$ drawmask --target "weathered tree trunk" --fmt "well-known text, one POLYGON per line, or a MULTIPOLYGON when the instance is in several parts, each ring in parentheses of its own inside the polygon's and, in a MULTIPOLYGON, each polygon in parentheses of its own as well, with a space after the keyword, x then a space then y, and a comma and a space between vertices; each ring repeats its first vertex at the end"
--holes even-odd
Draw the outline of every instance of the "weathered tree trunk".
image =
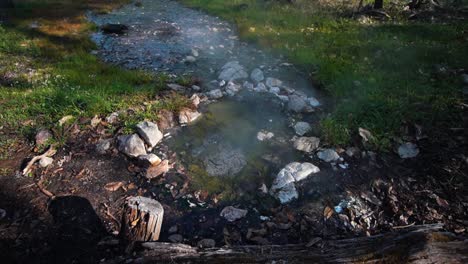
POLYGON ((468 263, 468 243, 450 233, 439 232, 441 225, 416 226, 381 235, 340 240, 323 241, 311 247, 304 245, 243 246, 201 250, 188 245, 154 242, 142 243, 143 248, 148 249, 139 255, 143 263, 163 263, 167 262, 178 263, 268 263, 285 261, 289 263, 461 263, 468 263))
POLYGON ((164 210, 160 203, 152 199, 139 196, 128 199, 123 211, 121 231, 120 233, 123 238, 129 241, 140 241, 138 242, 157 241, 159 238, 163 218, 164 210))

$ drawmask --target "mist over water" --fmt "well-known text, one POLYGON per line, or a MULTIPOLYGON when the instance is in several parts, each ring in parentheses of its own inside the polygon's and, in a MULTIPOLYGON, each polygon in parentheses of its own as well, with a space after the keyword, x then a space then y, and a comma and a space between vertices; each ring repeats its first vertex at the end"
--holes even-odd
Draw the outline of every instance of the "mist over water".
MULTIPOLYGON (((155 71, 164 71, 177 74, 192 74, 202 79, 202 91, 213 89, 213 80, 217 80, 220 69, 228 62, 237 61, 250 73, 254 68, 261 68, 266 77, 278 78, 289 87, 311 96, 317 96, 317 92, 311 85, 304 74, 287 62, 280 56, 261 50, 255 45, 240 41, 234 27, 228 23, 217 18, 195 10, 187 8, 176 2, 167 0, 155 1, 142 1, 142 8, 131 5, 126 6, 109 14, 101 15, 89 14, 89 19, 98 25, 109 23, 120 23, 129 26, 128 33, 120 36, 95 33, 92 37, 101 50, 97 51, 103 60, 129 68, 139 68, 155 71), (185 61, 187 56, 196 56, 196 61, 189 63, 185 61)), ((274 174, 283 166, 292 161, 299 160, 299 153, 293 150, 290 140, 295 134, 290 125, 296 121, 288 114, 280 100, 269 93, 257 93, 244 90, 234 97, 225 97, 218 102, 208 105, 204 111, 202 119, 184 129, 168 143, 181 156, 186 165, 194 164, 206 168, 211 164, 216 172, 218 163, 226 162, 223 158, 233 160, 230 167, 213 174, 250 175, 260 165, 270 168, 274 174), (262 141, 257 140, 257 133, 262 130, 274 133, 272 140, 262 141), (234 169, 236 161, 242 170, 234 169)), ((264 175, 262 181, 269 181, 270 175, 264 175)))

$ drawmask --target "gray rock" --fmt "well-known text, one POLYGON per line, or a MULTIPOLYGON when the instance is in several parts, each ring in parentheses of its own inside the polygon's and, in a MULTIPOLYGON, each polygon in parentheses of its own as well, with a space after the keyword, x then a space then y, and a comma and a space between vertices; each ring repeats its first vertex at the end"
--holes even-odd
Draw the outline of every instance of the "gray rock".
POLYGON ((271 88, 274 87, 281 87, 283 84, 281 80, 274 78, 268 77, 265 82, 267 87, 271 88))
POLYGON ((281 89, 277 87, 271 87, 269 91, 271 93, 277 95, 281 92, 281 89))
POLYGON ((311 127, 309 123, 300 121, 302 122, 297 122, 294 126, 295 133, 300 136, 302 136, 311 131, 312 128, 311 127))
POLYGON ((193 122, 198 119, 201 115, 202 114, 197 111, 196 111, 186 108, 185 108, 181 110, 179 114, 179 123, 183 125, 185 124, 189 124, 193 122))
POLYGON ((311 97, 307 98, 307 100, 308 104, 312 107, 316 107, 320 106, 320 102, 315 98, 314 97, 311 97))
POLYGON ((305 163, 294 162, 289 164, 279 172, 274 181, 270 190, 270 193, 279 199, 281 203, 285 204, 293 200, 298 198, 298 193, 295 186, 295 183, 305 179, 311 175, 319 172, 321 170, 314 165, 310 163, 305 162, 305 163))
POLYGON ((291 112, 292 111, 299 113, 302 112, 306 109, 307 105, 307 104, 304 98, 298 95, 294 94, 290 95, 289 96, 288 108, 291 112))
POLYGON ((141 155, 145 155, 147 154, 143 140, 136 134, 132 134, 134 135, 127 135, 119 136, 118 139, 118 147, 119 151, 127 155, 127 156, 135 158, 141 155))
POLYGON ((243 66, 240 65, 238 61, 234 61, 228 63, 223 66, 218 78, 220 80, 230 81, 240 79, 245 79, 249 77, 243 66))
POLYGON ((268 90, 264 83, 258 83, 256 87, 255 86, 254 91, 259 92, 268 92, 268 90))
POLYGON ((204 239, 200 240, 197 244, 197 246, 200 248, 213 248, 217 245, 216 244, 215 240, 211 239, 204 239))
POLYGON ((232 206, 227 206, 221 211, 220 216, 226 219, 227 221, 232 222, 233 222, 240 219, 245 217, 247 215, 248 211, 243 209, 239 209, 232 206))
POLYGON ((207 93, 207 96, 211 99, 219 99, 223 97, 223 94, 221 90, 219 89, 214 89, 216 90, 212 90, 207 93))
POLYGON ((193 56, 186 56, 185 61, 185 62, 192 63, 196 62, 196 58, 193 56))
POLYGON ((257 138, 259 141, 263 141, 268 140, 274 137, 274 134, 271 132, 264 130, 262 130, 257 133, 257 138))
POLYGON ((110 148, 111 147, 112 139, 107 139, 99 141, 96 145, 96 150, 98 153, 103 155, 107 153, 107 152, 110 148))
POLYGON ((178 226, 176 225, 172 226, 171 226, 168 231, 170 234, 173 234, 178 232, 178 226))
POLYGON ((279 95, 277 96, 282 102, 286 103, 289 102, 289 97, 285 95, 279 95))
POLYGON ((136 125, 137 132, 145 141, 152 149, 157 144, 163 139, 163 134, 159 129, 157 125, 157 124, 147 121, 145 121, 140 123, 136 125))
POLYGON ((341 158, 340 157, 336 151, 332 149, 326 149, 317 153, 318 158, 326 162, 331 162, 336 161, 341 158))
POLYGON ((53 138, 53 136, 51 132, 49 130, 45 129, 40 129, 35 136, 35 140, 36 146, 43 146, 50 143, 50 142, 53 138))
POLYGON ((192 85, 191 89, 192 87, 192 90, 197 91, 197 92, 201 90, 201 87, 196 85, 192 85))
POLYGON ((181 85, 173 83, 170 83, 166 85, 168 88, 174 91, 178 92, 182 92, 186 90, 187 88, 181 85))
POLYGON ((248 90, 253 90, 254 88, 254 86, 251 82, 245 81, 243 85, 243 89, 244 88, 248 90))
POLYGON ((300 151, 302 151, 308 153, 309 153, 315 150, 319 147, 320 143, 320 139, 316 137, 299 137, 301 138, 297 138, 294 142, 294 148, 300 151))
POLYGON ((168 238, 169 241, 173 243, 181 243, 183 240, 184 239, 182 235, 178 234, 172 234, 174 235, 170 235, 168 238))
POLYGON ((114 123, 118 122, 119 118, 119 114, 118 112, 114 112, 112 113, 105 118, 106 122, 110 124, 116 124, 114 123))
POLYGON ((43 168, 45 168, 51 165, 53 162, 54 161, 53 158, 49 157, 42 157, 39 161, 39 165, 43 168))
POLYGON ((345 153, 350 157, 354 157, 358 155, 359 155, 360 152, 358 148, 354 147, 351 147, 347 148, 345 153))
POLYGON ((241 171, 247 163, 245 156, 239 149, 235 149, 228 145, 220 145, 217 147, 217 151, 208 154, 204 157, 203 162, 207 173, 212 176, 233 176, 241 171))
POLYGON ((398 151, 399 156, 403 159, 413 158, 417 156, 419 153, 420 152, 418 147, 416 144, 409 142, 407 142, 399 146, 398 151))
POLYGON ((253 70, 250 76, 251 80, 255 83, 258 83, 264 80, 264 76, 263 71, 257 68, 253 70))
POLYGON ((227 85, 225 89, 227 95, 232 96, 236 95, 242 88, 242 86, 234 83, 230 81, 227 85))

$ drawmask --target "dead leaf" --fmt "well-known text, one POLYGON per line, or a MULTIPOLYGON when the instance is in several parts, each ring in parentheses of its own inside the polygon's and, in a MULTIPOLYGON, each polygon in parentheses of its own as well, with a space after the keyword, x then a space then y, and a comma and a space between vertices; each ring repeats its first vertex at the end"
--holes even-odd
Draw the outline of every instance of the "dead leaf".
POLYGON ((333 209, 328 206, 326 206, 324 210, 323 214, 326 219, 328 219, 333 215, 334 211, 333 209))
POLYGON ((103 187, 108 191, 113 192, 118 190, 119 189, 123 186, 123 182, 111 182, 107 184, 103 187))
POLYGON ((438 195, 436 198, 436 200, 437 204, 442 207, 448 208, 449 206, 449 202, 448 204, 447 200, 444 199, 439 197, 438 195))
POLYGON ((149 167, 146 173, 146 178, 151 179, 158 177, 169 171, 170 168, 168 160, 165 160, 155 166, 149 167))
POLYGON ((363 128, 359 128, 359 134, 363 139, 364 142, 367 142, 374 139, 374 138, 369 130, 367 130, 363 128))

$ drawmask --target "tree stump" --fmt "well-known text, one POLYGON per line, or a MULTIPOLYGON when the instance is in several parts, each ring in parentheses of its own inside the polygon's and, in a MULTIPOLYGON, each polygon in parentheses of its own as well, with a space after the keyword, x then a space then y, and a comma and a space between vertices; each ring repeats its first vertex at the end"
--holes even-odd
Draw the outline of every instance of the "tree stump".
POLYGON ((125 240, 143 242, 156 241, 159 239, 162 222, 163 218, 164 210, 162 206, 158 201, 144 197, 139 196, 128 199, 126 205, 125 203, 122 219, 121 235, 125 240))

